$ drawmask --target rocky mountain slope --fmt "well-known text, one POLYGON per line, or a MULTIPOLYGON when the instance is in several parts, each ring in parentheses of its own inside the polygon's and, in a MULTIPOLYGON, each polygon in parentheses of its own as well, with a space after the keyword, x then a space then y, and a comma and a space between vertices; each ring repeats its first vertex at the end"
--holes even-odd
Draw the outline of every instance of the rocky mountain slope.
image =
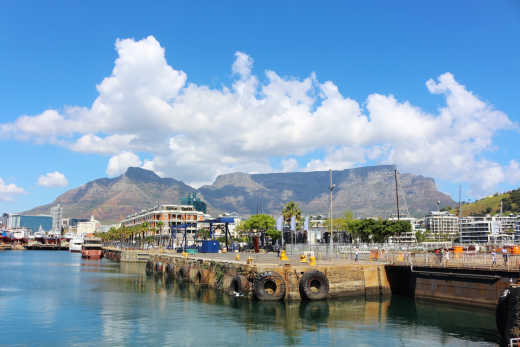
MULTIPOLYGON (((283 205, 290 200, 297 202, 305 213, 320 214, 328 214, 328 199, 329 171, 259 174, 234 173, 219 176, 212 185, 204 186, 197 190, 177 180, 170 178, 161 178, 151 171, 138 168, 129 168, 125 174, 115 178, 103 178, 92 181, 61 195, 52 203, 24 212, 26 214, 49 213, 50 207, 60 203, 64 208, 64 217, 87 217, 93 215, 104 223, 117 222, 123 217, 140 209, 152 206, 157 202, 175 204, 189 192, 197 191, 208 204, 208 211, 213 214, 226 211, 249 215, 259 212, 274 214, 279 214, 283 205)), ((387 217, 395 212, 395 199, 394 166, 373 166, 337 171, 333 171, 333 180, 336 185, 333 202, 335 214, 339 215, 348 209, 353 211, 356 217, 378 216, 387 217)), ((411 215, 420 216, 437 207, 436 202, 441 201, 441 207, 456 204, 449 196, 438 191, 434 179, 412 174, 399 174, 399 189, 401 212, 407 207, 411 215)))
POLYGON ((30 214, 49 213, 50 207, 54 206, 59 203, 63 206, 63 213, 64 217, 88 218, 92 215, 104 223, 114 223, 120 221, 124 217, 138 210, 152 206, 158 201, 176 203, 189 192, 196 191, 191 187, 173 178, 161 178, 153 172, 139 168, 128 168, 125 174, 115 178, 102 178, 87 183, 77 188, 67 191, 50 204, 38 207, 23 214, 30 214))
MULTIPOLYGON (((235 173, 219 176, 212 185, 204 186, 198 189, 209 204, 223 210, 236 211, 241 214, 251 214, 260 211, 277 214, 285 203, 292 200, 299 204, 304 213, 321 214, 328 214, 329 198, 329 171, 324 171, 306 172, 262 174, 235 173)), ((394 166, 388 165, 357 168, 338 171, 333 171, 333 181, 336 186, 333 197, 333 209, 338 216, 346 210, 354 211, 356 217, 365 217, 374 216, 387 217, 396 212, 394 166)), ((400 211, 404 212, 406 206, 412 216, 420 216, 437 207, 437 201, 441 201, 441 206, 453 205, 454 201, 449 196, 438 191, 434 179, 412 174, 399 174, 400 211)))

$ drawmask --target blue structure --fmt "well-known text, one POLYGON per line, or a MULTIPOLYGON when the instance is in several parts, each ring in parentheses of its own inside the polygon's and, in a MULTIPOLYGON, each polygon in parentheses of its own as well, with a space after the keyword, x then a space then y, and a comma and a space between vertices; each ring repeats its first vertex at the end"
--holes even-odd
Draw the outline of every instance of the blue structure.
POLYGON ((31 230, 33 232, 37 232, 41 226, 44 231, 50 231, 52 228, 52 216, 32 216, 20 215, 19 223, 19 227, 24 227, 31 230))
POLYGON ((220 249, 220 246, 219 241, 215 240, 203 240, 202 243, 202 245, 199 251, 201 252, 199 253, 218 253, 220 249))
MULTIPOLYGON (((228 251, 228 243, 229 223, 234 223, 234 217, 220 217, 218 218, 209 220, 205 220, 202 222, 210 224, 209 235, 211 240, 205 240, 202 242, 202 246, 200 250, 201 253, 218 253, 220 246, 219 242, 214 239, 213 224, 225 224, 225 235, 226 251, 228 251)), ((183 230, 183 250, 186 251, 187 243, 186 237, 186 233, 187 229, 192 224, 182 224, 178 225, 172 225, 170 228, 172 235, 172 242, 175 237, 174 233, 180 230, 183 230)))
POLYGON ((226 251, 229 251, 228 246, 228 241, 229 225, 230 223, 234 223, 234 218, 232 217, 221 217, 214 219, 210 220, 206 220, 203 222, 208 223, 209 223, 210 227, 209 231, 209 235, 212 240, 214 239, 213 228, 213 224, 224 224, 225 226, 225 237, 226 251))

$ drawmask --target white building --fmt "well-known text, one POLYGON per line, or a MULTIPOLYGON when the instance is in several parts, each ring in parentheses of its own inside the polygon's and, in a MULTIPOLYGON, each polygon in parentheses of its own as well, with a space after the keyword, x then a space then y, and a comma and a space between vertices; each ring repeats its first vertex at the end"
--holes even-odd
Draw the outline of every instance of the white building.
POLYGON ((184 228, 175 229, 180 226, 187 225, 186 231, 189 235, 195 233, 198 229, 198 223, 204 221, 204 212, 196 211, 192 205, 181 205, 161 204, 151 208, 143 210, 128 216, 121 221, 122 226, 128 227, 147 223, 150 229, 161 227, 160 234, 165 235, 169 234, 172 230, 176 230, 179 232, 183 232, 184 228))
POLYGON ((91 216, 90 220, 87 222, 81 222, 77 223, 77 229, 76 234, 84 236, 85 235, 89 234, 93 234, 101 231, 101 225, 99 221, 95 220, 93 216, 91 216))
POLYGON ((61 235, 63 224, 62 220, 63 218, 63 209, 60 204, 58 204, 50 209, 50 213, 52 217, 52 228, 51 232, 52 232, 57 235, 61 235))
POLYGON ((452 240, 459 237, 459 218, 456 216, 446 211, 441 212, 439 211, 432 211, 427 215, 425 217, 425 227, 428 233, 430 238, 436 241, 441 241, 452 240))
MULTIPOLYGON (((389 238, 389 243, 413 243, 417 241, 415 234, 416 234, 416 226, 418 226, 417 222, 416 224, 417 219, 412 217, 402 217, 398 219, 400 220, 399 221, 405 221, 410 223, 411 227, 411 231, 406 233, 404 233, 398 236, 393 236, 389 238)), ((392 221, 397 221, 397 217, 392 217, 388 219, 392 221)))
POLYGON ((517 218, 510 216, 491 216, 469 216, 461 219, 460 228, 460 239, 462 243, 493 243, 512 242, 514 238, 514 231, 517 218))

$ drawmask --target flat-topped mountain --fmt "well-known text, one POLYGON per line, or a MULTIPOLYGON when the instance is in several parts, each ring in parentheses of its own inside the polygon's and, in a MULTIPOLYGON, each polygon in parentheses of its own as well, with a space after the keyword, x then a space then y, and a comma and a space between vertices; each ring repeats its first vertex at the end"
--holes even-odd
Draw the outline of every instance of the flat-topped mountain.
MULTIPOLYGON (((241 214, 253 214, 257 211, 274 214, 279 213, 285 203, 292 201, 298 202, 304 213, 321 214, 328 214, 329 204, 329 171, 324 171, 306 172, 256 174, 234 173, 219 176, 212 185, 203 186, 198 190, 209 204, 227 211, 236 211, 241 214)), ((367 217, 372 216, 387 217, 396 212, 396 201, 394 171, 394 165, 383 165, 333 171, 333 182, 336 186, 333 196, 333 209, 336 216, 347 210, 353 211, 356 217, 367 217)), ((407 207, 411 215, 420 216, 437 208, 436 202, 441 201, 441 206, 455 205, 454 201, 447 195, 439 192, 433 179, 414 174, 399 174, 400 211, 407 207)))
MULTIPOLYGON (((127 215, 144 208, 150 207, 158 202, 176 204, 188 193, 197 192, 208 205, 208 211, 213 214, 221 212, 237 212, 245 216, 261 212, 275 215, 279 214, 284 204, 289 201, 297 202, 305 214, 328 214, 329 171, 258 174, 235 173, 218 176, 213 184, 196 189, 172 178, 161 178, 152 171, 139 168, 128 168, 125 174, 114 178, 103 178, 92 181, 62 194, 52 203, 24 212, 24 214, 49 213, 49 208, 59 203, 64 207, 64 217, 88 217, 92 215, 104 223, 118 222, 127 215)), ((336 215, 342 214, 346 210, 352 210, 357 218, 372 216, 387 217, 395 212, 395 199, 394 166, 385 165, 333 171, 333 180, 336 187, 334 191, 333 206, 336 215)), ((411 215, 420 216, 437 208, 436 202, 440 201, 442 206, 455 206, 454 202, 449 196, 438 191, 434 179, 412 174, 399 174, 399 191, 401 211, 407 206, 411 215)))

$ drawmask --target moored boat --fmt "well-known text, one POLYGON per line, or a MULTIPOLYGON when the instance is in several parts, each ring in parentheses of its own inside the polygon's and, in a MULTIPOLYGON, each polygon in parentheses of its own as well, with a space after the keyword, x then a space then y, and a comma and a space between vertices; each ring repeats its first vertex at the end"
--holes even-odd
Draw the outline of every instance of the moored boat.
POLYGON ((84 241, 82 237, 80 236, 76 236, 72 238, 69 243, 69 251, 72 252, 82 252, 82 248, 84 241))
POLYGON ((100 259, 102 256, 102 241, 100 238, 92 237, 88 237, 90 238, 85 238, 82 247, 82 256, 83 258, 92 259, 100 259))

